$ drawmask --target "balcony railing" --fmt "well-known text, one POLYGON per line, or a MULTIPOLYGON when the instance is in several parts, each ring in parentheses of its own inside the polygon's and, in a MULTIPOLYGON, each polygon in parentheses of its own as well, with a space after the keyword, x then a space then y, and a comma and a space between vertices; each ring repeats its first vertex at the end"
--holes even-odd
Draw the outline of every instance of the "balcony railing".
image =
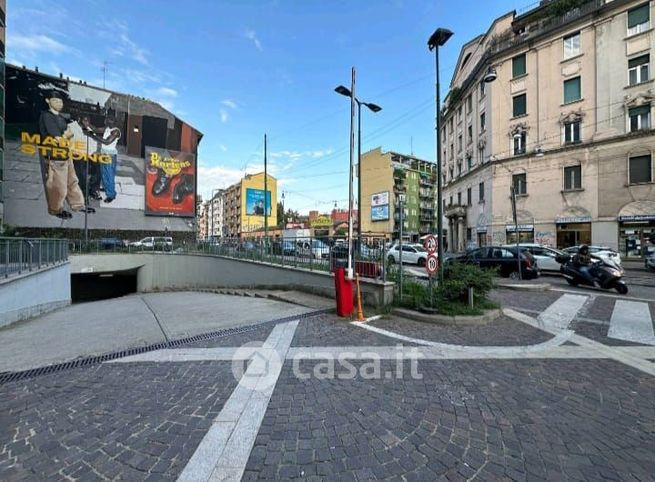
POLYGON ((34 238, 0 238, 0 275, 6 278, 12 275, 17 275, 47 266, 64 263, 68 260, 68 240, 64 239, 34 238))

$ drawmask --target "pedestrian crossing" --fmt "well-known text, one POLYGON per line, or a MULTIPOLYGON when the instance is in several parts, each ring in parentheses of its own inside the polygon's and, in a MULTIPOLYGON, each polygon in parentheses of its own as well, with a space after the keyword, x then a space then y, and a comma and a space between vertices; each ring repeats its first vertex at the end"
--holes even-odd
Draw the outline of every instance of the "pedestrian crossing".
POLYGON ((607 336, 611 338, 627 341, 655 345, 655 334, 650 309, 648 303, 623 300, 617 300, 614 306, 610 321, 610 324, 607 336))

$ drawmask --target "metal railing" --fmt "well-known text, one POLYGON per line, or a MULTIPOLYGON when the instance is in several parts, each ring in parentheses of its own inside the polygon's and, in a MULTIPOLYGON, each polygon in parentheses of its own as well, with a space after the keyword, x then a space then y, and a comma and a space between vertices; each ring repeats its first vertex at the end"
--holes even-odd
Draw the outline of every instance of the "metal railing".
MULTIPOLYGON (((133 253, 194 254, 200 253, 254 261, 266 262, 283 266, 303 268, 315 271, 331 272, 337 267, 347 267, 348 247, 347 238, 338 236, 326 237, 311 237, 283 237, 263 239, 247 238, 222 238, 212 241, 194 243, 171 241, 161 241, 152 243, 134 242, 106 238, 88 241, 69 241, 69 249, 71 254, 133 253)), ((386 247, 387 240, 382 237, 365 236, 353 239, 353 255, 355 271, 363 277, 385 279, 386 247)))
POLYGON ((0 276, 7 278, 11 275, 17 275, 37 269, 66 262, 68 259, 68 240, 64 239, 34 238, 12 238, 0 237, 0 276))

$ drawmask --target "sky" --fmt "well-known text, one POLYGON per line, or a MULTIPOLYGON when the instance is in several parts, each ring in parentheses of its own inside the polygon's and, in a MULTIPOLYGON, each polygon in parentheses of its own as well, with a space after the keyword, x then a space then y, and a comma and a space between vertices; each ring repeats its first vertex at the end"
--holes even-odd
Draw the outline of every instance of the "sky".
POLYGON ((103 79, 108 89, 153 99, 203 133, 198 155, 198 191, 206 200, 213 189, 228 187, 247 173, 263 171, 264 133, 268 137, 268 171, 278 179, 278 199, 284 191, 286 207, 305 213, 314 209, 328 213, 333 207, 347 208, 350 116, 348 98, 333 92, 339 83, 350 87, 351 67, 356 69, 356 95, 361 101, 377 103, 383 111, 362 113, 362 152, 379 147, 429 160, 435 159, 434 117, 435 113, 434 54, 427 50, 427 39, 438 26, 456 33, 440 51, 441 97, 445 96, 461 46, 475 36, 486 31, 495 18, 512 10, 522 11, 535 5, 531 0, 197 0, 7 0, 7 62, 77 79, 102 87, 103 79))

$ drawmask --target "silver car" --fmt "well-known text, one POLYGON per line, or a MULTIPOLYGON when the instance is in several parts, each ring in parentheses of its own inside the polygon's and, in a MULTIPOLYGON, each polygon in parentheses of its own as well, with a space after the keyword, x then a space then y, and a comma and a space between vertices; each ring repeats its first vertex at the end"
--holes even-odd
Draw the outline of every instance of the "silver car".
MULTIPOLYGON (((556 257, 567 254, 556 249, 534 243, 520 243, 519 247, 523 250, 530 252, 535 259, 540 270, 547 273, 559 273, 561 264, 556 261, 556 257)), ((514 247, 517 245, 513 244, 505 246, 509 247, 514 247)))

